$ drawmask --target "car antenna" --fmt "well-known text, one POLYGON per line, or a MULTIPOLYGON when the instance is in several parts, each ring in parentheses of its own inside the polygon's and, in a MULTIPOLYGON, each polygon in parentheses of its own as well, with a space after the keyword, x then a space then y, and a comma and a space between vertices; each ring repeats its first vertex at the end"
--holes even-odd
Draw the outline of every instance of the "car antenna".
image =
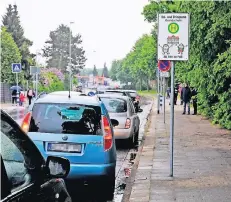
POLYGON ((71 98, 70 92, 71 90, 71 79, 70 79, 69 92, 68 98, 71 98))

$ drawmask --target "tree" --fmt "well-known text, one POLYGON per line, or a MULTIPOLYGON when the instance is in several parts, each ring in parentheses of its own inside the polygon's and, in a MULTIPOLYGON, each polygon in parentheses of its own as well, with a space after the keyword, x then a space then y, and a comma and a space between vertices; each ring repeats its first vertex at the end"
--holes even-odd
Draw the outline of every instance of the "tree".
POLYGON ((107 77, 105 78, 109 78, 109 73, 108 69, 106 65, 106 63, 104 63, 104 68, 103 69, 102 76, 107 77))
POLYGON ((186 1, 176 1, 172 2, 166 1, 157 2, 151 1, 148 5, 144 7, 143 13, 147 21, 156 23, 156 13, 169 12, 190 13, 190 60, 187 62, 180 62, 176 63, 176 78, 180 81, 184 82, 186 81, 199 90, 198 98, 199 110, 202 114, 212 119, 214 123, 217 123, 231 130, 231 113, 230 94, 231 75, 230 56, 231 24, 231 1, 198 1, 194 2, 186 1))
MULTIPOLYGON (((4 82, 14 84, 16 83, 15 76, 16 75, 12 73, 12 71, 11 67, 12 63, 16 63, 21 61, 21 55, 19 49, 13 39, 12 35, 9 33, 7 31, 5 27, 2 27, 1 30, 1 81, 4 82)), ((23 73, 21 73, 17 76, 19 76, 19 82, 22 81, 23 75, 23 73)))
POLYGON ((31 45, 32 47, 33 42, 26 38, 25 38, 24 34, 24 30, 22 26, 21 27, 20 19, 17 8, 17 5, 13 5, 13 7, 10 3, 8 7, 7 6, 7 11, 5 15, 3 16, 2 20, 3 26, 5 26, 7 31, 11 34, 15 42, 19 49, 20 53, 22 57, 22 62, 21 60, 23 70, 25 71, 25 77, 28 81, 30 79, 29 70, 30 65, 33 65, 35 62, 33 58, 35 57, 35 55, 30 53, 29 48, 31 45))
POLYGON ((142 81, 145 80, 147 81, 147 87, 148 89, 150 77, 151 78, 157 74, 155 74, 156 68, 156 39, 151 35, 144 34, 141 38, 137 40, 133 48, 126 56, 123 62, 123 66, 130 69, 130 71, 133 77, 139 79, 140 81, 140 89, 142 89, 142 81))
POLYGON ((30 54, 29 47, 32 46, 33 42, 26 38, 25 38, 24 34, 24 30, 21 25, 20 20, 19 13, 18 15, 17 5, 13 5, 9 4, 6 14, 4 15, 2 20, 3 26, 5 26, 8 32, 12 34, 12 36, 20 51, 22 56, 22 59, 27 59, 31 56, 30 54))
POLYGON ((50 92, 54 91, 63 90, 65 89, 65 76, 61 71, 56 68, 42 68, 41 70, 39 86, 39 91, 43 91, 50 92))
MULTIPOLYGON (((62 72, 65 72, 69 62, 69 52, 70 54, 69 45, 70 29, 68 26, 61 24, 55 31, 51 31, 50 34, 50 39, 46 41, 46 44, 43 50, 44 52, 43 56, 47 58, 47 63, 48 67, 56 67, 62 70, 62 72)), ((85 55, 85 50, 84 52, 82 45, 81 47, 82 42, 81 35, 79 34, 75 36, 74 37, 71 33, 71 50, 72 66, 72 70, 73 74, 78 74, 81 68, 82 69, 85 65, 86 60, 85 55)))
POLYGON ((118 80, 117 75, 117 74, 120 70, 122 65, 122 61, 118 60, 116 60, 112 61, 112 63, 111 68, 109 74, 111 79, 115 81, 116 80, 118 80))
POLYGON ((98 76, 98 72, 95 65, 94 64, 93 72, 92 70, 93 76, 98 76))

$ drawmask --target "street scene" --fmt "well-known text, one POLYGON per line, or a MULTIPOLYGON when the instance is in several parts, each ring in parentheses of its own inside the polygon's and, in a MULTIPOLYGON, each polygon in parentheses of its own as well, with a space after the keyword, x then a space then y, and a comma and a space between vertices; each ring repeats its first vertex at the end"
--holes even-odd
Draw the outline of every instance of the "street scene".
POLYGON ((35 1, 4 0, 0 2, 1 22, 1 121, 1 202, 8 202, 127 202, 231 202, 231 1, 156 1, 122 0, 112 1, 102 0, 89 2, 76 0, 64 1, 35 1))

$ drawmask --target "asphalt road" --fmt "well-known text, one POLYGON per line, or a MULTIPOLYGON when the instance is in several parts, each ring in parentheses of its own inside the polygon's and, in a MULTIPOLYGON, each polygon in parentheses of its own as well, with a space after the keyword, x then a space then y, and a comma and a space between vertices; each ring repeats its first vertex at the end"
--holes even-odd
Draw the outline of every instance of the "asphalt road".
MULTIPOLYGON (((137 150, 138 149, 126 149, 126 145, 124 145, 122 141, 118 142, 117 140, 116 144, 117 150, 117 156, 116 177, 116 186, 115 191, 114 202, 121 202, 123 195, 124 190, 126 185, 125 180, 129 175, 129 172, 133 164, 132 160, 133 160, 136 154, 137 150)), ((144 134, 145 129, 145 125, 147 121, 147 117, 149 114, 151 109, 152 103, 152 101, 146 98, 142 98, 141 103, 141 107, 144 111, 138 114, 139 117, 141 122, 140 126, 139 135, 140 142, 144 134)), ((81 191, 75 194, 78 196, 76 201, 81 202, 97 202, 91 198, 95 198, 87 191, 89 190, 82 190, 81 188, 81 191)), ((18 110, 9 111, 9 113, 16 122, 20 125, 22 121, 24 114, 25 113, 23 108, 19 108, 18 110)))

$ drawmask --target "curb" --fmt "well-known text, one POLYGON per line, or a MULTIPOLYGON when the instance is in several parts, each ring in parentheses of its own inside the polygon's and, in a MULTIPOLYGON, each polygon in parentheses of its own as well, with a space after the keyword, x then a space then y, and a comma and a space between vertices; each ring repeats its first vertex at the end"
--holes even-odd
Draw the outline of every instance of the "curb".
MULTIPOLYGON (((146 130, 142 138, 141 143, 138 150, 137 155, 135 159, 134 163, 132 167, 130 176, 127 178, 126 183, 126 187, 124 192, 123 197, 121 202, 129 202, 130 197, 132 190, 133 185, 135 180, 136 175, 138 166, 139 166, 140 156, 141 156, 145 141, 147 133, 146 130)), ((145 127, 146 127, 150 120, 149 118, 153 110, 154 101, 151 106, 150 112, 148 114, 146 118, 147 122, 146 120, 145 127)))

